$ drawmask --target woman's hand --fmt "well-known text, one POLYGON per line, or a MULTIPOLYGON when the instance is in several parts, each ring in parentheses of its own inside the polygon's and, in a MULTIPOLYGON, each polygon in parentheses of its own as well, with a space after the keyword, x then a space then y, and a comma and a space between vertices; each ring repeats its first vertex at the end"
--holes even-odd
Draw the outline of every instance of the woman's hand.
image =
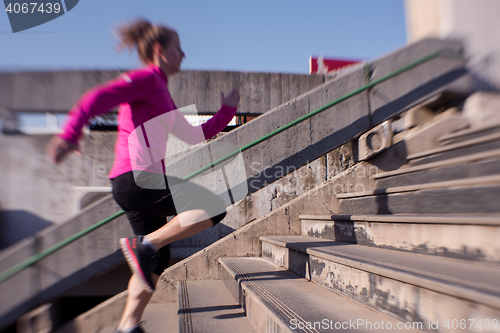
POLYGON ((77 144, 67 141, 56 135, 51 138, 51 140, 47 146, 46 150, 49 155, 54 163, 57 164, 62 161, 67 154, 73 151, 77 155, 81 156, 81 152, 80 152, 77 144))
POLYGON ((221 104, 231 107, 237 108, 240 100, 239 90, 235 88, 231 90, 231 91, 226 97, 221 90, 221 104))

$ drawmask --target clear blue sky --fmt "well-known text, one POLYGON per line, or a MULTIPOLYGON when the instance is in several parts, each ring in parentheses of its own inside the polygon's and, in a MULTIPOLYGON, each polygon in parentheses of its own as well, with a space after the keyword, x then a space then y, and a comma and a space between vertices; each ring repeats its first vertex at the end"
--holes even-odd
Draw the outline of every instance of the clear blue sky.
POLYGON ((27 69, 126 69, 140 66, 138 57, 125 51, 121 54, 116 52, 117 39, 113 34, 113 28, 138 16, 174 27, 179 33, 186 57, 181 68, 190 69, 285 72, 290 73, 307 73, 309 55, 364 60, 374 59, 406 44, 406 30, 403 0, 176 0, 81 0, 73 10, 52 21, 26 31, 12 34, 6 11, 0 12, 0 71, 27 69))

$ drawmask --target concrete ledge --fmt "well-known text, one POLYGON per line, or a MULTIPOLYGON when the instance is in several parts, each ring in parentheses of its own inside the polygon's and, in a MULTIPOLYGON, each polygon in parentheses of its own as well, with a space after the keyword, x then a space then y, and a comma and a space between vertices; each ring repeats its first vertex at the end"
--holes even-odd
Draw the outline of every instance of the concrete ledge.
MULTIPOLYGON (((480 304, 487 307, 486 313, 500 313, 500 289, 496 282, 500 277, 500 270, 494 267, 445 258, 408 253, 322 240, 313 237, 295 236, 277 237, 261 237, 263 242, 310 255, 303 264, 308 264, 312 280, 322 285, 329 285, 346 296, 351 293, 353 298, 359 300, 359 297, 364 295, 365 299, 364 303, 374 308, 374 303, 368 300, 375 290, 370 290, 362 283, 356 283, 354 278, 346 271, 350 269, 353 275, 361 271, 411 286, 428 290, 451 297, 468 300, 472 304, 480 304), (324 263, 329 262, 342 266, 345 271, 344 275, 338 271, 334 275, 340 274, 339 280, 333 281, 326 276, 332 265, 321 265, 320 262, 324 263)), ((424 318, 424 312, 413 314, 424 318)), ((415 304, 408 299, 403 304, 415 304)), ((393 290, 391 294, 404 296, 393 290)), ((465 311, 457 306, 454 311, 465 311)), ((289 254, 289 258, 297 258, 296 255, 289 254)), ((393 309, 393 313, 397 315, 397 309, 393 309)), ((436 304, 443 304, 436 299, 436 304)), ((298 264, 289 263, 291 267, 298 264)), ((274 256, 267 254, 270 258, 274 256)))
POLYGON ((379 173, 371 177, 377 179, 385 178, 393 176, 415 172, 429 169, 436 168, 458 164, 472 162, 491 158, 500 157, 500 149, 497 149, 489 151, 448 159, 441 161, 433 162, 421 165, 402 168, 397 170, 379 173))
POLYGON ((500 207, 496 201, 491 199, 500 196, 500 185, 487 184, 482 186, 476 185, 457 187, 427 189, 408 192, 381 194, 369 196, 356 197, 340 200, 340 210, 341 214, 357 215, 364 214, 443 214, 496 213, 500 211, 500 207))
POLYGON ((497 240, 500 235, 500 214, 484 214, 480 215, 468 214, 456 219, 451 216, 430 215, 421 217, 412 215, 380 216, 354 216, 350 219, 343 216, 339 219, 335 217, 322 220, 316 219, 301 219, 301 235, 336 241, 345 242, 379 248, 451 258, 499 265, 500 261, 500 245, 497 240), (485 217, 481 215, 490 215, 485 217))
POLYGON ((500 184, 500 175, 490 175, 492 176, 476 177, 438 182, 426 184, 422 184, 403 186, 381 189, 377 189, 360 193, 345 193, 337 194, 337 198, 344 199, 377 195, 382 195, 394 193, 410 192, 422 190, 446 188, 474 186, 483 186, 500 184))
POLYGON ((467 99, 464 106, 464 116, 468 117, 473 128, 478 128, 494 124, 500 125, 500 94, 497 92, 476 92, 467 99))
POLYGON ((466 141, 448 145, 438 148, 426 151, 421 153, 410 155, 407 158, 407 160, 412 160, 432 155, 451 151, 456 150, 467 147, 473 146, 498 140, 500 139, 500 133, 493 133, 479 138, 471 139, 466 141))
MULTIPOLYGON (((169 90, 177 105, 182 106, 197 104, 197 111, 217 111, 220 107, 219 90, 227 92, 234 87, 240 87, 241 100, 240 107, 244 112, 263 113, 324 83, 324 77, 319 75, 284 74, 278 73, 216 71, 197 71, 190 70, 181 72, 169 79, 169 90)), ((76 101, 87 91, 98 85, 103 84, 120 76, 123 71, 111 70, 83 70, 81 71, 49 71, 0 73, 0 107, 8 109, 45 112, 45 111, 68 112, 76 101)))
POLYGON ((476 136, 482 136, 487 133, 500 131, 500 124, 494 124, 492 125, 488 125, 477 128, 468 129, 442 136, 438 138, 438 142, 440 142, 443 144, 455 143, 460 140, 472 139, 476 136))
POLYGON ((457 112, 457 108, 451 108, 446 111, 436 116, 430 121, 421 126, 408 131, 404 138, 405 147, 408 155, 416 155, 428 151, 441 148, 437 140, 441 135, 448 133, 452 133, 469 127, 469 123, 467 119, 457 112))
POLYGON ((477 225, 483 225, 500 226, 500 213, 494 213, 490 214, 450 214, 428 215, 413 215, 403 214, 389 215, 385 214, 379 215, 299 215, 299 220, 332 221, 353 221, 399 223, 436 224, 477 225))

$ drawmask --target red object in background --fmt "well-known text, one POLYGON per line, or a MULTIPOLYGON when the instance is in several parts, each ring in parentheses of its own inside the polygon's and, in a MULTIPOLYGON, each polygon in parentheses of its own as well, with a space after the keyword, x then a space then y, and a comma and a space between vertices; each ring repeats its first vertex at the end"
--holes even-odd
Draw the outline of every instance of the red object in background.
POLYGON ((327 59, 326 59, 321 56, 317 57, 311 56, 309 60, 309 74, 334 75, 335 75, 345 70, 351 66, 360 63, 360 61, 354 60, 327 59))

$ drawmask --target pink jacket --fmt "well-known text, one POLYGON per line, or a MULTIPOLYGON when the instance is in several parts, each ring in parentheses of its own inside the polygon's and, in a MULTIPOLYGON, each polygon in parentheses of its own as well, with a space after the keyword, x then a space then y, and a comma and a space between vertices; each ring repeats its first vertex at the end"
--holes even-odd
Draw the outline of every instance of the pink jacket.
POLYGON ((86 93, 82 97, 69 113, 69 117, 63 128, 62 138, 71 142, 77 143, 82 133, 82 127, 89 122, 90 118, 107 112, 115 106, 120 105, 118 119, 118 137, 115 149, 115 161, 109 175, 111 179, 133 170, 148 170, 165 173, 164 162, 166 143, 170 132, 189 144, 196 144, 204 141, 214 136, 224 129, 234 116, 237 109, 224 105, 210 120, 199 126, 193 126, 188 123, 184 116, 177 108, 169 93, 167 85, 167 77, 163 71, 154 64, 143 68, 129 72, 101 86, 95 88, 86 93))

